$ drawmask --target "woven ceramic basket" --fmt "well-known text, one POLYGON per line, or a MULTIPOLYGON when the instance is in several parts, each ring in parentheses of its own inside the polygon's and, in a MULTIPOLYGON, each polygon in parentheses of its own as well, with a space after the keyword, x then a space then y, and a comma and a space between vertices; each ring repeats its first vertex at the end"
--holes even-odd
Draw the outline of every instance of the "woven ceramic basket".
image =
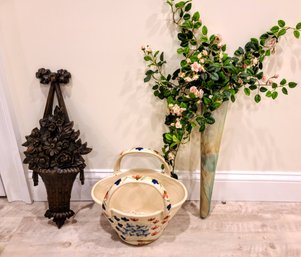
POLYGON ((156 152, 151 150, 138 147, 124 152, 119 157, 115 165, 114 176, 103 179, 96 183, 92 189, 92 197, 96 203, 101 205, 105 215, 120 238, 127 243, 134 245, 142 245, 150 243, 157 239, 161 235, 168 223, 173 217, 187 198, 187 191, 184 185, 177 180, 170 177, 170 169, 163 157, 156 152), (160 159, 164 166, 164 172, 160 173, 154 170, 148 169, 131 169, 124 172, 120 172, 120 164, 123 157, 131 154, 146 154, 154 156, 160 159))

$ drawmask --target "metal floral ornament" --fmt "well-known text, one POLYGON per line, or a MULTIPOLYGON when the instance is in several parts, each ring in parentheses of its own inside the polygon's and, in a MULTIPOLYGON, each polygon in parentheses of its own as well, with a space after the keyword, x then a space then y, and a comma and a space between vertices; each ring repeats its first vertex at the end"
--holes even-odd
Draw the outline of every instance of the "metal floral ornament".
POLYGON ((92 149, 87 147, 87 143, 82 143, 81 139, 79 139, 80 131, 75 131, 73 127, 75 122, 70 121, 60 88, 60 84, 68 84, 72 75, 67 71, 62 69, 52 73, 49 69, 40 68, 36 74, 36 78, 40 79, 41 84, 50 84, 49 92, 43 118, 39 120, 40 128, 34 128, 29 136, 26 136, 26 142, 22 145, 28 148, 24 153, 25 155, 24 163, 29 165, 29 169, 33 170, 33 176, 34 186, 38 185, 38 175, 40 175, 46 187, 49 206, 49 210, 46 211, 45 216, 49 218, 53 218, 59 228, 63 225, 66 218, 69 218, 75 214, 70 208, 70 201, 72 186, 77 174, 80 173, 80 179, 82 184, 84 184, 84 169, 86 166, 85 161, 82 156, 88 154, 92 149), (59 106, 56 106, 52 113, 54 95, 57 95, 59 106))
MULTIPOLYGON (((82 171, 85 167, 85 161, 81 156, 87 154, 93 149, 87 147, 87 143, 82 143, 79 138, 80 132, 73 129, 74 123, 73 121, 70 122, 67 112, 63 108, 56 106, 53 114, 46 114, 40 121, 40 128, 34 128, 29 136, 26 136, 26 142, 22 145, 28 148, 24 153, 26 157, 23 162, 29 165, 29 168, 34 172, 38 169, 60 168, 61 169, 69 167, 80 167, 82 171)), ((54 82, 65 84, 69 83, 71 75, 67 70, 60 70, 56 73, 51 72, 49 69, 45 69, 41 68, 36 74, 36 77, 39 78, 42 84, 47 84, 54 82)), ((35 173, 34 178, 34 184, 37 185, 37 177, 35 173)), ((84 177, 82 173, 81 177, 82 185, 84 182, 84 177)))

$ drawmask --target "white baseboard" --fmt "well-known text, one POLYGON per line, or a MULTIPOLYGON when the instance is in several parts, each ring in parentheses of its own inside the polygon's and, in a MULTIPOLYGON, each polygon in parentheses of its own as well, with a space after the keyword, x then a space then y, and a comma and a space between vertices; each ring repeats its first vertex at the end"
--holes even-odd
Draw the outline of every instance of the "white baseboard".
MULTIPOLYGON (((301 202, 301 172, 276 172, 234 171, 217 171, 213 193, 213 200, 224 201, 274 201, 297 202, 301 202)), ((73 185, 72 196, 72 200, 91 200, 90 192, 93 185, 99 180, 113 174, 112 170, 96 169, 85 171, 85 184, 81 185, 78 177, 73 185)), ((182 172, 184 171, 176 173, 179 175, 179 180, 184 183, 188 191, 188 200, 199 200, 200 190, 200 172, 182 172)), ((34 187, 31 178, 31 172, 28 178, 34 201, 47 201, 47 196, 46 191, 41 178, 38 186, 34 187)))

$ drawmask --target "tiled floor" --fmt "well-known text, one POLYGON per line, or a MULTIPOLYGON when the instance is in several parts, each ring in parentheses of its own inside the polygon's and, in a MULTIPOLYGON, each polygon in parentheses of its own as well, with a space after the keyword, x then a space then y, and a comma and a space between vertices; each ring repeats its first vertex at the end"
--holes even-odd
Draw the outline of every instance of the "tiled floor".
POLYGON ((40 202, 29 205, 22 203, 7 203, 5 199, 0 199, 0 257, 7 257, 97 257, 116 257, 120 256, 131 257, 166 257, 242 257, 263 256, 292 257, 301 256, 301 203, 252 203, 230 202, 226 204, 215 203, 210 217, 202 221, 198 216, 198 202, 186 202, 183 207, 170 223, 160 238, 156 241, 146 246, 138 247, 130 246, 120 241, 108 222, 100 213, 100 206, 96 205, 91 202, 72 202, 72 208, 77 214, 63 226, 60 230, 50 221, 43 216, 48 204, 40 202))

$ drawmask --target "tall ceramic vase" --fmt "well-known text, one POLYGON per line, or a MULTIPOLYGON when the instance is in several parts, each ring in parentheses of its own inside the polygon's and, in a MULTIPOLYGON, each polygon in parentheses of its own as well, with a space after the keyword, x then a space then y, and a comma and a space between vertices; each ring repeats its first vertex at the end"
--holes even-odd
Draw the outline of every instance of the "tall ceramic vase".
POLYGON ((207 127, 205 131, 201 135, 201 180, 200 203, 200 217, 205 218, 209 215, 210 211, 211 202, 214 183, 215 177, 216 168, 219 154, 221 140, 222 138, 225 120, 227 112, 228 102, 224 102, 222 106, 218 109, 213 112, 213 115, 215 119, 215 123, 207 127))

